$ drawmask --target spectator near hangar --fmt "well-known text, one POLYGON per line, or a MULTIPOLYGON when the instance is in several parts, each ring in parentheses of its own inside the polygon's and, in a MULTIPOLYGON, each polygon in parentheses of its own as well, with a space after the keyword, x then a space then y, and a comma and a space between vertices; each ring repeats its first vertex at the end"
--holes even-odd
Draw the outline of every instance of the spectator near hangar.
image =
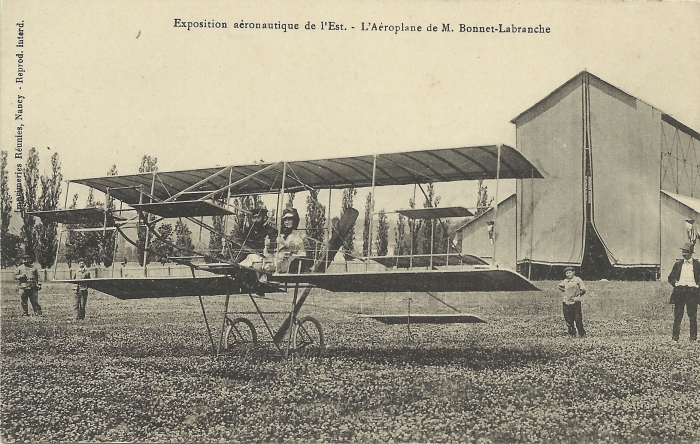
MULTIPOLYGON (((496 260, 509 268, 515 266, 523 275, 536 279, 563 277, 564 267, 576 267, 584 279, 610 278, 619 279, 657 279, 668 274, 678 256, 678 245, 697 238, 696 221, 700 221, 700 134, 669 115, 584 70, 510 121, 516 125, 516 147, 544 175, 543 181, 518 180, 516 186, 516 215, 501 220, 500 207, 495 232, 497 244, 496 260), (512 242, 500 232, 513 229, 508 224, 515 224, 515 245, 501 246, 501 242, 512 242), (515 249, 515 256, 500 256, 499 251, 507 254, 510 249, 515 249)), ((462 227, 462 247, 468 249, 471 242, 466 231, 468 224, 462 227)), ((474 230, 474 234, 481 237, 480 230, 474 230)))

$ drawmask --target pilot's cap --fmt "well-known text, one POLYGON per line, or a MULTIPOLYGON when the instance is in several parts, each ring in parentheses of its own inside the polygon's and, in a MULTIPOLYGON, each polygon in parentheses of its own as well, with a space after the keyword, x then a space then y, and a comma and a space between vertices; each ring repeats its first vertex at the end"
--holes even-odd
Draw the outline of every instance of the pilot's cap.
POLYGON ((251 211, 252 216, 254 216, 256 217, 260 215, 265 216, 267 216, 268 211, 266 210, 268 209, 261 207, 259 207, 252 210, 251 211))
POLYGON ((288 208, 283 211, 282 218, 283 221, 287 219, 291 219, 293 222, 292 226, 296 230, 300 221, 300 218, 296 209, 292 208, 288 208))

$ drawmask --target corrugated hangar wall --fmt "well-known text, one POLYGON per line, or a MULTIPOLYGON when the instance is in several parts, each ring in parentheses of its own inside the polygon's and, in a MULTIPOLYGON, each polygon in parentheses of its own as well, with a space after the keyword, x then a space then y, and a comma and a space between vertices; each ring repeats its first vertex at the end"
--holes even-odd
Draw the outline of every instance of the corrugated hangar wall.
POLYGON ((610 265, 618 269, 661 269, 661 275, 677 257, 678 239, 685 236, 684 221, 694 211, 686 205, 667 202, 660 191, 664 190, 681 195, 700 197, 700 135, 656 108, 583 71, 512 121, 516 126, 517 147, 546 177, 542 180, 519 180, 517 184, 517 262, 550 265, 581 265, 585 256, 592 257, 585 247, 592 248, 591 233, 602 242, 610 265))

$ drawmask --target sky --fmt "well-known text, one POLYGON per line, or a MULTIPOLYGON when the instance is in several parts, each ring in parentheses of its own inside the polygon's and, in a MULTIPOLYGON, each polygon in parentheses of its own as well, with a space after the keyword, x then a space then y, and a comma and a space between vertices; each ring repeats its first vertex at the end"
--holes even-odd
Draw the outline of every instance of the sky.
MULTIPOLYGON (((515 146, 515 127, 510 120, 584 69, 670 115, 695 130, 700 130, 700 2, 650 2, 526 1, 518 2, 396 1, 322 2, 166 1, 87 1, 7 0, 2 2, 1 149, 15 150, 17 98, 22 95, 24 160, 30 146, 40 151, 42 172, 47 170, 51 153, 59 153, 64 179, 103 176, 115 164, 120 174, 136 173, 143 154, 157 157, 160 171, 251 163, 257 161, 298 160, 501 143, 515 146), (550 33, 532 34, 459 32, 459 26, 497 26, 543 26, 550 33), (363 24, 420 26, 422 32, 362 31, 363 24), (298 24, 300 30, 234 29, 240 23, 298 24), (226 22, 228 28, 176 28, 174 20, 226 22), (345 30, 320 30, 322 21, 342 24, 345 30), (17 83, 18 51, 22 51, 23 83, 17 83), (18 23, 23 23, 23 48, 17 48, 18 23), (453 32, 442 32, 442 23, 449 23, 453 32), (426 31, 428 25, 438 25, 438 32, 426 31)), ((475 205, 476 184, 463 183, 438 186, 444 205, 475 205)), ((412 191, 377 196, 380 207, 405 208, 412 191)), ((514 183, 503 183, 499 200, 514 190, 514 183)))

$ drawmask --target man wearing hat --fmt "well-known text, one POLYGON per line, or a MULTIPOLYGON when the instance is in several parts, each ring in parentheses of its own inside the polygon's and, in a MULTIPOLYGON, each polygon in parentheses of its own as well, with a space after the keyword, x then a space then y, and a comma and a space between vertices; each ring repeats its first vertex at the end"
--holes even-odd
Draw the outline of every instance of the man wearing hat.
POLYGON ((697 338, 697 309, 700 298, 700 261, 692 258, 694 250, 694 243, 688 242, 681 247, 683 259, 676 262, 673 267, 671 272, 668 277, 668 282, 674 287, 670 299, 669 303, 674 305, 674 320, 672 334, 672 339, 678 342, 680 335, 680 328, 683 318, 684 308, 687 313, 690 325, 690 340, 694 342, 697 338))
POLYGON ((572 266, 565 269, 566 279, 559 283, 558 288, 562 293, 563 297, 563 313, 568 329, 568 334, 575 338, 577 330, 580 337, 584 337, 586 333, 583 326, 582 317, 581 298, 586 292, 586 288, 584 283, 581 278, 575 276, 575 270, 572 266))
MULTIPOLYGON (((85 318, 86 304, 88 297, 88 292, 89 288, 88 285, 76 282, 75 289, 74 309, 75 313, 75 320, 82 320, 85 318)), ((82 259, 78 262, 79 267, 75 277, 77 279, 91 279, 91 273, 87 268, 84 260, 82 259)))
POLYGON ((251 211, 251 215, 255 218, 246 238, 245 245, 255 250, 262 251, 265 246, 265 240, 266 238, 273 242, 277 236, 277 230, 267 223, 267 217, 268 211, 264 208, 258 207, 251 211))
POLYGON ((34 312, 37 316, 42 314, 41 306, 38 301, 38 290, 40 289, 39 276, 38 270, 34 266, 30 256, 25 253, 22 258, 23 264, 18 269, 14 276, 15 280, 19 280, 19 288, 21 300, 21 305, 23 312, 23 316, 29 316, 28 311, 28 300, 30 301, 34 312))

